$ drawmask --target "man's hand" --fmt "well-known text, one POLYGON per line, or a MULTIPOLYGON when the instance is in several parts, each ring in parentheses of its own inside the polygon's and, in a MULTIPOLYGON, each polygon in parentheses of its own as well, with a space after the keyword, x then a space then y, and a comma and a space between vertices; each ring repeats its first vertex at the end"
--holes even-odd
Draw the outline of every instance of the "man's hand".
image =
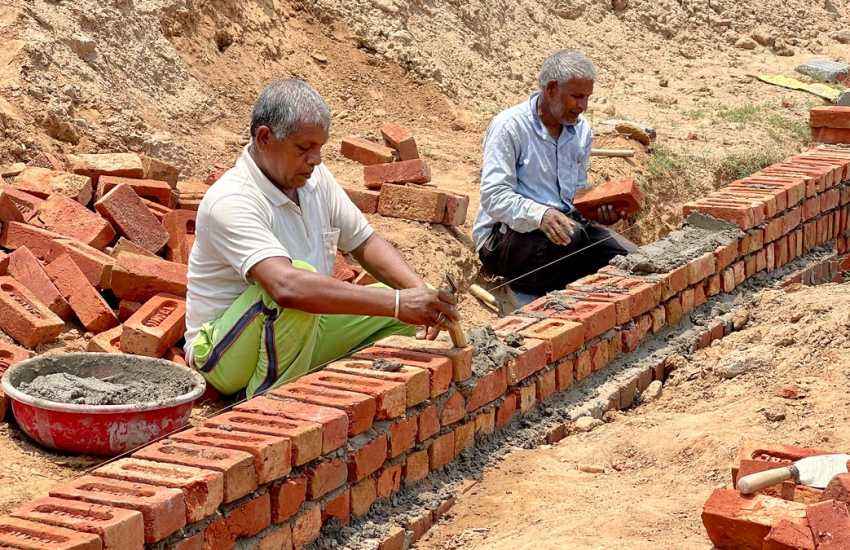
POLYGON ((606 225, 610 225, 626 217, 627 214, 625 210, 616 210, 613 205, 601 205, 597 211, 597 216, 600 222, 606 225))
POLYGON ((571 243, 574 231, 578 229, 578 224, 573 220, 558 210, 550 207, 543 215, 540 226, 540 230, 556 245, 566 246, 571 243))
POLYGON ((400 297, 399 320, 412 325, 422 325, 429 327, 428 338, 433 339, 439 331, 439 327, 443 326, 448 321, 459 321, 459 315, 455 307, 456 303, 455 297, 447 292, 421 287, 401 290, 400 297))

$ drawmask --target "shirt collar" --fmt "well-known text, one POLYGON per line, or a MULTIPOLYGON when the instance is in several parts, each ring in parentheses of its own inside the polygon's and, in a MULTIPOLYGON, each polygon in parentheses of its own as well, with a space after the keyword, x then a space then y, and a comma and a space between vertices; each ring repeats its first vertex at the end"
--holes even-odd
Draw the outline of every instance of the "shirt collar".
POLYGON ((565 138, 570 139, 577 134, 577 127, 582 121, 581 115, 575 124, 562 124, 562 128, 566 130, 566 136, 563 130, 558 140, 552 137, 544 125, 538 113, 538 106, 541 93, 539 91, 533 93, 529 99, 529 108, 532 121, 532 125, 540 137, 551 142, 559 142, 565 138))
MULTIPOLYGON (((244 147, 239 161, 243 163, 252 179, 259 189, 274 206, 280 207, 288 203, 297 206, 289 197, 269 180, 259 168, 253 158, 249 150, 250 143, 244 147)), ((302 190, 313 191, 316 185, 317 167, 311 176, 303 187, 299 190, 299 194, 302 190)))

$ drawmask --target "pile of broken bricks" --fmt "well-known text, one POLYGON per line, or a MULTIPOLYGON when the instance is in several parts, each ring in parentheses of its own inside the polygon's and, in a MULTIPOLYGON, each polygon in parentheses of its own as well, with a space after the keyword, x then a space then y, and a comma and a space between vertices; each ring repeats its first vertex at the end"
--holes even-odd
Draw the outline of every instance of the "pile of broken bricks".
POLYGON ((342 139, 341 155, 363 165, 364 189, 347 187, 346 191, 354 203, 365 213, 454 226, 462 225, 466 219, 469 200, 468 196, 441 190, 431 184, 431 171, 425 160, 420 157, 415 138, 411 131, 393 123, 386 123, 381 129, 384 144, 353 136, 342 139))
MULTIPOLYGON (((850 474, 842 474, 834 477, 825 489, 816 489, 790 481, 760 491, 746 497, 733 488, 716 489, 704 505, 702 518, 707 534, 718 549, 756 550, 842 550, 850 548, 850 515, 847 510, 850 503, 850 474)), ((790 465, 795 461, 808 457, 833 453, 816 449, 766 443, 745 441, 739 451, 737 461, 732 470, 733 487, 741 476, 790 465)))

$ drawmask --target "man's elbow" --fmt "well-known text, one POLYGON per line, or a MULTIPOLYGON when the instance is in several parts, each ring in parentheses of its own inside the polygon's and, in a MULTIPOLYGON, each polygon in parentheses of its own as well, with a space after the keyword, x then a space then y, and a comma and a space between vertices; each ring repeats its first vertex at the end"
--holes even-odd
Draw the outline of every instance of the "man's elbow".
POLYGON ((297 273, 296 269, 294 273, 288 273, 285 277, 280 277, 264 286, 266 291, 278 306, 283 309, 289 308, 294 309, 300 309, 304 302, 307 296, 305 291, 306 285, 303 276, 297 273))

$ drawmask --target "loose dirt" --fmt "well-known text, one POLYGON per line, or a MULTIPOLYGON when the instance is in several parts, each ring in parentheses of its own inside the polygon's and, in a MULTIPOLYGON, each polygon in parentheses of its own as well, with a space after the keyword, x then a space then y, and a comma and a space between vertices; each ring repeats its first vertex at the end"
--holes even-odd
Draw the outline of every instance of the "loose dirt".
POLYGON ((678 356, 670 362, 677 365, 657 401, 605 417, 609 421, 591 432, 571 435, 556 445, 529 450, 517 448, 484 473, 483 479, 469 492, 460 496, 448 519, 441 522, 415 547, 428 550, 463 548, 512 549, 520 548, 633 549, 711 549, 700 520, 701 506, 713 489, 730 483, 730 468, 738 447, 747 439, 781 442, 846 452, 850 447, 848 386, 850 379, 850 287, 847 283, 786 292, 765 289, 746 310, 750 324, 690 357, 678 356), (745 362, 749 366, 730 378, 728 366, 733 362, 745 362))

